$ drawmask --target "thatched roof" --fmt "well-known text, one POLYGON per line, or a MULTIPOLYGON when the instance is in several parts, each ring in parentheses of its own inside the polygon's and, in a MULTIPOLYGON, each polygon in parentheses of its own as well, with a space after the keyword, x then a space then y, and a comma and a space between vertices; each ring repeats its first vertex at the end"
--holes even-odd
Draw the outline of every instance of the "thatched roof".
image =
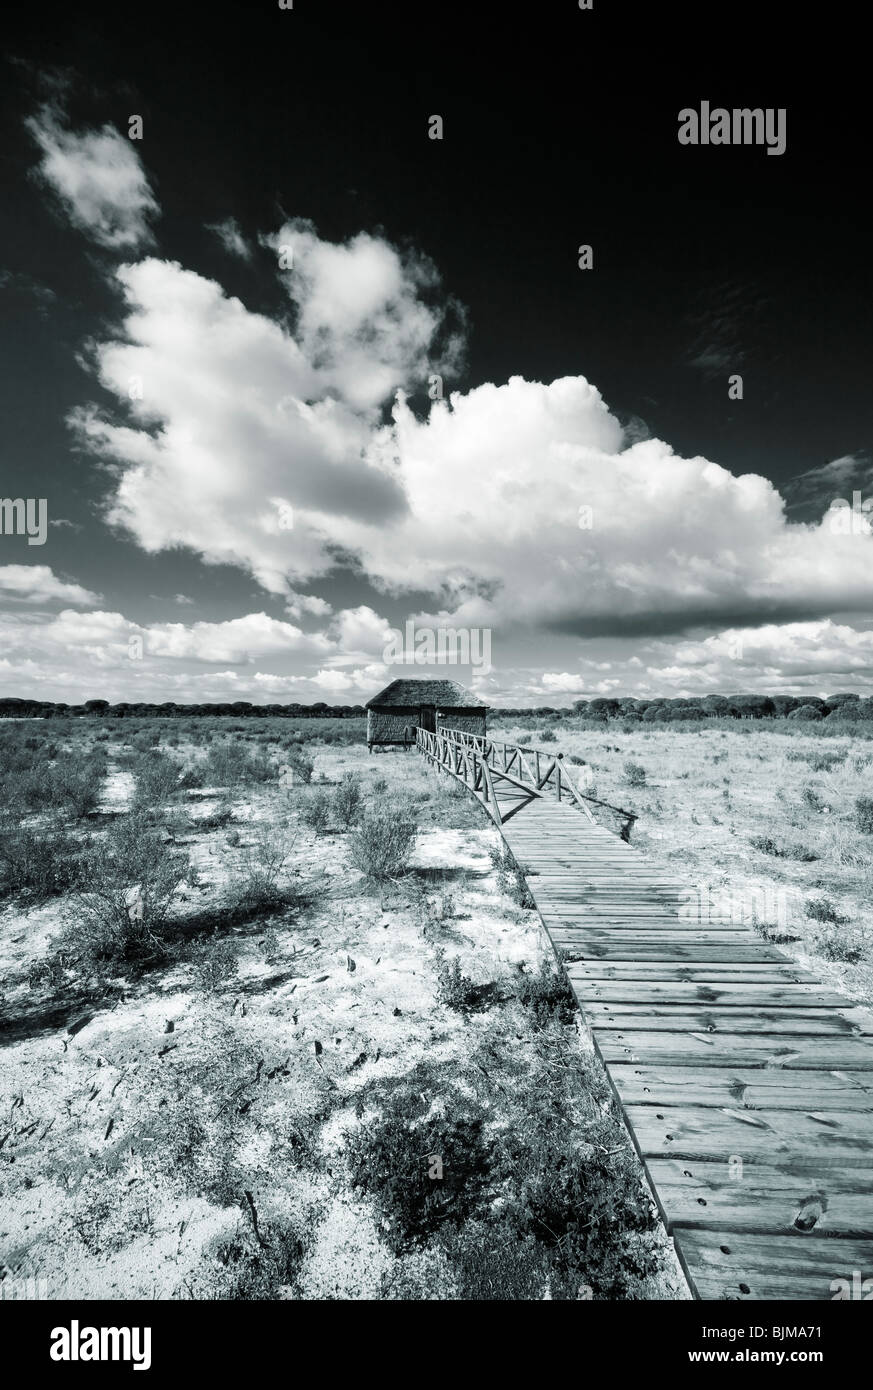
POLYGON ((366 703, 366 709, 385 707, 408 707, 431 706, 447 709, 487 709, 485 702, 457 682, 445 679, 397 679, 366 703))

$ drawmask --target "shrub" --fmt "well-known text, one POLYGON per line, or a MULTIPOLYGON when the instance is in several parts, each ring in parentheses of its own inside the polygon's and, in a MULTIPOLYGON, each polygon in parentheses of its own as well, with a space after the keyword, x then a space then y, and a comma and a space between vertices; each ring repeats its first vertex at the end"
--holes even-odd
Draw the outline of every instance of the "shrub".
POLYGON ((268 754, 260 749, 252 750, 239 741, 226 741, 210 746, 205 765, 205 776, 209 785, 227 787, 233 787, 246 783, 263 783, 273 779, 275 775, 275 768, 268 754))
POLYGON ((569 1023, 574 1021, 577 1011, 576 1001, 565 972, 555 970, 545 958, 536 973, 526 973, 520 966, 516 989, 517 998, 532 1014, 538 1024, 542 1026, 552 1020, 561 1023, 569 1023))
POLYGON ((347 829, 359 820, 363 809, 363 796, 360 780, 355 774, 346 772, 342 777, 333 797, 333 811, 338 824, 347 829))
POLYGON ((59 833, 21 827, 0 830, 0 893, 7 894, 23 892, 40 899, 68 892, 79 881, 81 846, 74 840, 59 833))
POLYGON ((865 834, 873 834, 873 798, 861 796, 855 801, 855 820, 858 831, 865 834))
POLYGON ((167 802, 179 788, 180 770, 178 764, 170 757, 159 752, 153 752, 141 758, 135 772, 135 786, 131 805, 134 812, 158 808, 167 802))
POLYGON ((641 786, 646 784, 647 776, 645 768, 639 764, 630 760, 625 761, 623 770, 625 781, 632 786, 641 786))
POLYGON ((488 1178, 489 1146, 483 1136, 483 1116, 474 1109, 461 1114, 453 1104, 451 1116, 429 1115, 430 1104, 421 1094, 401 1085, 384 1103, 380 1117, 346 1135, 345 1152, 352 1187, 372 1199, 383 1218, 385 1240, 396 1254, 442 1229, 446 1223, 461 1224, 475 1207, 488 1178))
POLYGON ((553 743, 557 741, 555 732, 552 728, 547 728, 540 731, 538 736, 541 742, 546 743, 553 743))
POLYGON ((275 1221, 259 1224, 257 1235, 242 1223, 234 1236, 218 1239, 210 1250, 203 1254, 212 1262, 202 1292, 198 1290, 198 1297, 212 1300, 235 1301, 257 1301, 286 1300, 297 1295, 299 1276, 310 1241, 309 1236, 295 1226, 275 1221))
POLYGON ((297 780, 307 784, 311 781, 314 767, 313 761, 300 745, 293 745, 288 749, 287 760, 297 780))
POLYGON ((817 935, 816 945, 820 953, 827 959, 832 961, 855 964, 863 958, 863 951, 858 945, 847 941, 836 931, 835 926, 817 935))
POLYGON ((366 808, 349 839, 349 850, 352 863, 365 874, 376 879, 383 880, 396 876, 407 868, 417 834, 417 828, 409 806, 402 803, 366 808))
POLYGON ((848 918, 840 914, 828 898, 811 898, 806 901, 805 906, 806 915, 813 920, 833 925, 841 925, 847 922, 848 918))
POLYGON ((238 974, 239 962, 237 951, 233 943, 225 938, 211 938, 198 944, 192 954, 192 967, 195 987, 203 993, 214 994, 223 988, 238 974))
POLYGON ((234 887, 234 904, 236 909, 251 916, 287 907, 300 908, 310 900, 310 891, 302 885, 299 870, 288 870, 287 865, 292 846, 285 832, 266 825, 255 827, 253 841, 244 848, 241 861, 242 875, 234 887))
POLYGON ((655 1214, 625 1145, 616 1144, 615 1122, 605 1118, 585 1126, 586 1148, 580 1152, 569 1125, 551 1122, 545 1117, 532 1133, 517 1134, 510 1130, 502 1133, 503 1171, 510 1188, 505 1214, 522 1232, 533 1234, 552 1254, 551 1298, 576 1299, 582 1282, 589 1285, 597 1296, 615 1300, 632 1296, 635 1281, 653 1272, 657 1263, 652 1251, 638 1238, 655 1229, 655 1214))
POLYGON ((438 981, 436 995, 439 1002, 458 1012, 466 1012, 472 1005, 478 992, 473 980, 462 973, 459 958, 456 956, 447 964, 443 952, 439 951, 437 955, 437 973, 438 981))
POLYGON ((805 786, 802 790, 801 796, 803 803, 807 808, 816 812, 821 812, 824 808, 824 803, 816 790, 809 786, 805 786))
POLYGON ((331 801, 329 794, 323 789, 315 789, 307 798, 301 813, 304 823, 317 833, 323 832, 328 826, 330 821, 331 801))
POLYGON ((528 910, 534 909, 536 905, 521 869, 511 852, 505 845, 489 851, 496 872, 499 889, 516 903, 521 908, 528 910))
POLYGON ((166 923, 176 893, 189 874, 188 856, 171 850, 164 844, 162 834, 136 815, 121 817, 110 829, 103 843, 90 845, 82 860, 82 881, 68 908, 66 936, 71 946, 90 961, 130 959, 148 953, 161 944, 156 934, 166 923))
POLYGON ((95 810, 98 804, 106 771, 105 755, 101 752, 90 757, 67 757, 59 759, 55 765, 53 780, 53 797, 76 818, 83 818, 95 810))
POLYGON ((752 847, 772 857, 788 859, 797 862, 813 862, 818 858, 817 854, 802 845, 796 844, 790 844, 780 845, 769 836, 761 835, 751 836, 749 843, 752 847))

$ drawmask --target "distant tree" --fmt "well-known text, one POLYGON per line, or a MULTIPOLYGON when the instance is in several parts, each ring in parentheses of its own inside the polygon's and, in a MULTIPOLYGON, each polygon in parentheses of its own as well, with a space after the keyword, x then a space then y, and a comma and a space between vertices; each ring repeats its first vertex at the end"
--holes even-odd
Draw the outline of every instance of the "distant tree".
POLYGON ((734 697, 732 704, 742 718, 759 718, 773 715, 774 711, 773 701, 768 697, 761 695, 743 695, 734 697))
POLYGON ((592 713, 598 714, 602 714, 609 718, 616 716, 620 711, 620 705, 618 700, 614 698, 597 697, 590 702, 590 709, 592 713))
POLYGON ((820 720, 823 717, 821 709, 811 704, 803 704, 792 710, 788 717, 790 720, 806 721, 820 720))

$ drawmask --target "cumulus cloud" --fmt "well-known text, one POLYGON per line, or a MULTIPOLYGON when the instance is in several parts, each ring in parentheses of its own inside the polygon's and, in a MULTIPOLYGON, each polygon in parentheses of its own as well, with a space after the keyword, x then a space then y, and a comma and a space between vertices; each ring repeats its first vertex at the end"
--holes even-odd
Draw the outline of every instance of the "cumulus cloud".
MULTIPOLYGON (((251 311, 214 281, 157 256, 117 267, 114 280, 123 304, 121 332, 91 344, 83 360, 118 405, 113 411, 83 404, 70 418, 80 444, 109 466, 114 482, 105 515, 148 553, 184 546, 210 563, 232 563, 251 573, 266 592, 283 597, 294 635, 268 626, 222 632, 167 631, 157 638, 166 657, 232 663, 254 642, 312 642, 296 623, 330 618, 330 605, 309 589, 339 564, 354 571, 377 592, 415 604, 420 624, 488 627, 508 639, 517 632, 554 634, 564 640, 676 638, 705 629, 744 630, 765 619, 777 629, 870 609, 873 598, 873 536, 835 536, 825 520, 789 522, 784 499, 766 477, 734 474, 704 457, 682 458, 633 419, 624 428, 593 383, 579 375, 542 383, 519 377, 462 391, 448 389, 463 352, 463 318, 442 292, 434 265, 369 233, 330 243, 308 221, 294 219, 260 241, 274 253, 288 311, 277 317, 251 311), (448 395, 423 414, 412 407, 434 373, 446 375, 448 395), (131 399, 131 379, 142 383, 142 399, 131 399)), ((42 114, 43 174, 104 245, 135 246, 143 237, 153 198, 132 147, 109 129, 75 137, 42 114), (106 141, 108 175, 87 175, 97 141, 106 141)), ((364 605, 331 618, 318 670, 302 679, 337 689, 377 663, 388 624, 364 605)), ((638 680, 690 680, 701 665, 678 654, 676 641, 644 658, 638 680)), ((558 691, 574 675, 562 650, 540 692, 558 691)), ((616 684, 624 672, 593 663, 581 676, 616 684)), ((846 460, 836 460, 827 483, 848 477, 846 460)), ((233 249, 236 224, 220 223, 233 249)))
POLYGON ((100 129, 77 133, 66 127, 63 116, 57 107, 48 105, 26 123, 42 153, 37 172, 39 177, 56 195, 73 225, 107 250, 129 251, 150 243, 149 221, 159 209, 134 144, 108 123, 100 129))
POLYGON ((56 577, 50 567, 43 565, 0 565, 0 599, 36 605, 59 601, 64 603, 86 605, 98 602, 100 596, 75 583, 67 582, 56 577))

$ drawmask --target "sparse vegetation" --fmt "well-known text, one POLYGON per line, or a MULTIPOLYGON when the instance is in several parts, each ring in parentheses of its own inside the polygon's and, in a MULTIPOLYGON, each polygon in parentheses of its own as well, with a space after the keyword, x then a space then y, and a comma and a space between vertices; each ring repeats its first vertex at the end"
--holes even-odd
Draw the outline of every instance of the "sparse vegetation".
POLYGON ((368 807, 349 838, 349 853, 354 866, 368 876, 383 880, 398 876, 406 870, 417 835, 417 826, 411 808, 405 804, 368 807))

